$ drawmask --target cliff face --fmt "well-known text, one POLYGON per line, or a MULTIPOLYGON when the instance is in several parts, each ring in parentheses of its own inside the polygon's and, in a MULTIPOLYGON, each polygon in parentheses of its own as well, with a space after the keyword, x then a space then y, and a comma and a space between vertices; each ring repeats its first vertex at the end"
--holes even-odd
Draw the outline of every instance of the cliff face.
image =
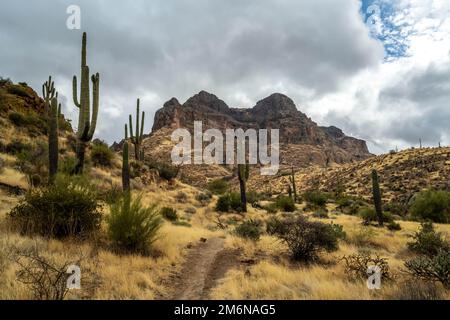
MULTIPOLYGON (((203 91, 187 100, 185 104, 180 104, 178 100, 174 98, 165 103, 163 108, 156 112, 152 133, 164 128, 183 128, 192 129, 194 121, 203 121, 203 129, 214 128, 222 130, 229 128, 241 128, 245 130, 250 128, 259 129, 280 129, 280 143, 285 147, 281 150, 289 159, 291 156, 282 151, 289 151, 292 147, 308 145, 312 147, 310 160, 311 164, 320 164, 332 161, 341 163, 365 159, 371 155, 368 150, 365 141, 346 136, 341 130, 335 127, 320 127, 303 113, 299 111, 293 101, 287 96, 276 93, 260 101, 252 109, 241 109, 231 108, 223 101, 212 94, 203 91), (316 148, 319 152, 313 152, 316 148)), ((293 158, 289 163, 296 162, 293 158)), ((304 153, 305 148, 301 148, 304 153)))

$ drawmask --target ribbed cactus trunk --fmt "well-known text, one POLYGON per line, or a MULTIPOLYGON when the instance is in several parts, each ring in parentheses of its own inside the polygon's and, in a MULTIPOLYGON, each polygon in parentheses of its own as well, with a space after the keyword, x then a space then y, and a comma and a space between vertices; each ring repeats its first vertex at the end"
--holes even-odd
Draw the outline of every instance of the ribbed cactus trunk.
POLYGON ((289 178, 289 180, 291 184, 290 189, 291 187, 291 192, 293 192, 294 200, 296 202, 298 201, 297 192, 295 177, 295 174, 293 166, 291 169, 291 174, 289 178))
POLYGON ((82 174, 84 170, 85 156, 86 147, 92 139, 96 128, 99 105, 99 87, 100 77, 98 73, 91 77, 93 88, 92 117, 91 114, 90 89, 89 68, 86 63, 86 48, 87 38, 86 33, 83 33, 81 60, 81 77, 80 98, 78 101, 77 84, 77 77, 73 76, 73 99, 75 106, 79 108, 79 114, 77 136, 77 148, 76 152, 77 158, 77 162, 74 174, 82 174))
POLYGON ((373 194, 374 205, 378 219, 379 225, 383 227, 383 216, 382 205, 381 192, 379 184, 379 179, 378 174, 376 170, 373 170, 372 173, 373 194))
POLYGON ((123 156, 122 169, 122 181, 123 191, 125 192, 129 192, 130 190, 130 178, 129 157, 129 147, 127 139, 128 139, 127 134, 127 125, 125 125, 125 140, 123 145, 122 158, 123 156))
POLYGON ((58 126, 59 118, 60 104, 58 107, 58 102, 57 98, 52 98, 51 101, 49 123, 48 145, 49 149, 49 184, 53 184, 55 180, 56 175, 58 171, 58 161, 59 151, 58 144, 59 146, 58 137, 58 126))
POLYGON ((247 207, 246 186, 246 181, 248 180, 249 176, 249 165, 247 164, 239 164, 238 167, 238 177, 240 185, 241 206, 242 212, 246 213, 247 211, 247 207))
POLYGON ((133 131, 132 116, 130 113, 129 117, 129 121, 130 139, 133 145, 134 145, 135 153, 135 159, 138 161, 142 161, 144 157, 144 154, 142 150, 141 152, 141 144, 143 140, 143 136, 145 117, 145 113, 143 110, 142 115, 142 119, 140 123, 140 99, 137 99, 136 116, 136 125, 135 130, 136 128, 135 134, 133 131))

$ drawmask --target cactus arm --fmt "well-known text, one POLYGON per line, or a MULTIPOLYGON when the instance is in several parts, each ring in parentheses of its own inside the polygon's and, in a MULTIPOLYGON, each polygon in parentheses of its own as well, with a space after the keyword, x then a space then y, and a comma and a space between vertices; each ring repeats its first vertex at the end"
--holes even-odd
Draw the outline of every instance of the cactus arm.
POLYGON ((89 140, 91 140, 94 134, 96 127, 98 115, 99 105, 99 85, 100 77, 98 72, 97 74, 92 76, 93 90, 93 100, 92 115, 92 119, 90 125, 89 136, 89 140))
POLYGON ((128 138, 128 128, 126 123, 125 125, 125 140, 129 139, 128 138))
POLYGON ((139 119, 140 103, 140 99, 137 99, 136 116, 136 130, 135 139, 137 145, 139 142, 139 119))
POLYGON ((142 115, 141 126, 140 134, 139 139, 141 143, 143 139, 144 124, 145 120, 145 112, 142 112, 142 115))
POLYGON ((78 108, 82 107, 81 106, 78 100, 77 85, 77 77, 75 76, 73 76, 72 86, 73 98, 74 105, 78 108))
POLYGON ((132 121, 132 117, 133 116, 129 115, 129 124, 130 138, 132 142, 133 144, 134 142, 133 130, 132 121))

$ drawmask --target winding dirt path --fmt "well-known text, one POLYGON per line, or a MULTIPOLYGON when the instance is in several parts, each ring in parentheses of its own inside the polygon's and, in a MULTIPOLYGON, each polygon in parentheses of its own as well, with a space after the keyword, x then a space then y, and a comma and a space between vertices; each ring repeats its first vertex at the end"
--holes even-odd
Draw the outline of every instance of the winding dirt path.
POLYGON ((183 268, 179 274, 175 275, 171 284, 173 294, 169 299, 176 300, 193 300, 208 299, 209 292, 216 284, 217 280, 221 279, 230 268, 239 264, 239 251, 224 249, 224 239, 220 238, 211 238, 190 249, 189 253, 183 268))

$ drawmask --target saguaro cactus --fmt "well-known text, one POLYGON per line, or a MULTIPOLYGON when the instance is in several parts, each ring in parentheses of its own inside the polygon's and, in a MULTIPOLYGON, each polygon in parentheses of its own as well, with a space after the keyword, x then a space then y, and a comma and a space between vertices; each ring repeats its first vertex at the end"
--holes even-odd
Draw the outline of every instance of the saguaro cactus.
POLYGON ((123 145, 122 158, 123 156, 122 169, 122 181, 123 191, 125 192, 129 192, 130 190, 130 178, 129 157, 129 150, 128 141, 127 126, 125 123, 125 140, 123 145))
POLYGON ((374 205, 378 219, 379 225, 383 227, 383 217, 382 204, 381 193, 379 183, 379 179, 378 174, 376 170, 373 170, 372 173, 373 194, 374 205))
POLYGON ((58 101, 56 97, 51 99, 49 122, 48 147, 49 147, 49 184, 53 184, 58 170, 58 159, 59 151, 58 144, 59 146, 58 137, 58 130, 59 114, 61 107, 60 103, 58 106, 58 101))
POLYGON ((246 181, 248 180, 249 176, 249 164, 239 164, 238 167, 238 177, 240 185, 241 204, 241 208, 243 212, 247 212, 247 207, 246 186, 246 181))
POLYGON ((91 79, 93 88, 92 118, 91 115, 90 96, 89 75, 89 68, 86 63, 86 33, 83 33, 81 60, 81 79, 80 98, 78 101, 77 86, 77 77, 73 76, 73 99, 75 106, 79 108, 79 116, 77 136, 77 148, 76 152, 78 161, 74 173, 79 174, 83 173, 85 156, 85 150, 88 143, 92 140, 96 127, 99 105, 99 87, 100 77, 98 73, 92 75, 91 79))
POLYGON ((42 86, 42 91, 43 97, 45 104, 45 113, 49 116, 51 112, 50 107, 51 100, 56 97, 57 99, 57 93, 55 90, 54 83, 52 79, 50 75, 49 78, 42 86))
POLYGON ((298 199, 297 196, 297 191, 295 179, 295 174, 293 166, 291 169, 291 174, 289 178, 291 185, 290 187, 293 193, 295 203, 298 199))
POLYGON ((143 138, 143 134, 145 117, 145 113, 143 110, 142 115, 142 121, 140 124, 139 112, 140 114, 140 99, 137 99, 136 116, 136 130, 134 135, 133 130, 132 121, 132 117, 131 113, 129 116, 129 121, 130 139, 134 146, 135 150, 135 159, 138 161, 143 160, 143 153, 140 152, 140 148, 143 138))

